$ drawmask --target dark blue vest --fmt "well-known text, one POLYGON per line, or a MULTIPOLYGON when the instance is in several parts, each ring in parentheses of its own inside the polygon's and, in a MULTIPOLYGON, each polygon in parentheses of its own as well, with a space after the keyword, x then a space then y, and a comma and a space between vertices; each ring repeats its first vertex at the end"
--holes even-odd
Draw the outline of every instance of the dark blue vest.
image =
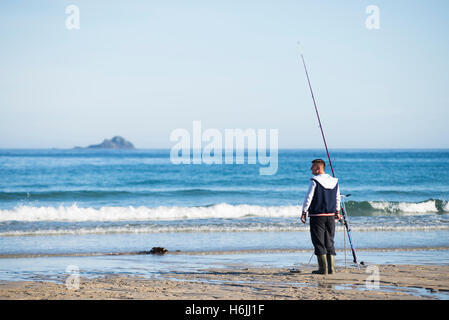
POLYGON ((312 180, 316 183, 316 187, 314 193, 311 204, 308 211, 310 216, 311 214, 330 213, 335 213, 337 210, 336 205, 337 207, 336 195, 337 197, 338 182, 333 189, 327 189, 322 186, 318 181, 312 178, 312 180))

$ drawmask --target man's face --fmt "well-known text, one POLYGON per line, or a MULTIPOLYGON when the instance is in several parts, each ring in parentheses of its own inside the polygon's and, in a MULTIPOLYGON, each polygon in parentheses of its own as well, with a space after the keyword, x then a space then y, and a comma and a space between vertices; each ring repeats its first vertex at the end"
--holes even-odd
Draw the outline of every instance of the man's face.
POLYGON ((317 164, 312 164, 312 167, 310 168, 312 172, 313 175, 318 175, 320 172, 320 166, 317 164))

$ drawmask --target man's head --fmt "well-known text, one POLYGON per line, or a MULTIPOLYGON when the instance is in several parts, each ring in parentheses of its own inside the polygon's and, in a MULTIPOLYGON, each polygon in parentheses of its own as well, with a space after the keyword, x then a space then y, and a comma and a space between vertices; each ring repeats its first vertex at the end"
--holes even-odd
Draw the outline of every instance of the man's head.
POLYGON ((316 159, 312 161, 312 167, 310 168, 312 172, 313 175, 317 175, 325 173, 325 162, 321 159, 316 159))

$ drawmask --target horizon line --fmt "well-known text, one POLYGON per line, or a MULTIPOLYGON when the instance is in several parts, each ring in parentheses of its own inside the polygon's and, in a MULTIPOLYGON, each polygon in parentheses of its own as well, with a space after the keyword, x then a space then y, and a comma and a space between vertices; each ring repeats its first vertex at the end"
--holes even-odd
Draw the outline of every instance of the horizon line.
MULTIPOLYGON (((102 148, 74 147, 69 148, 57 147, 0 147, 0 150, 89 150, 100 151, 109 150, 122 151, 145 150, 171 150, 171 147, 151 147, 127 149, 102 148)), ((328 150, 449 150, 449 147, 333 147, 328 150)), ((324 148, 312 147, 284 147, 280 148, 277 148, 277 150, 324 150, 324 148)), ((235 149, 231 149, 237 151, 245 150, 243 151, 253 150, 257 151, 257 149, 235 149)), ((203 148, 199 149, 190 148, 189 150, 203 150, 203 148)), ((229 149, 222 148, 222 152, 229 149)), ((266 151, 269 151, 269 148, 266 148, 266 151)))

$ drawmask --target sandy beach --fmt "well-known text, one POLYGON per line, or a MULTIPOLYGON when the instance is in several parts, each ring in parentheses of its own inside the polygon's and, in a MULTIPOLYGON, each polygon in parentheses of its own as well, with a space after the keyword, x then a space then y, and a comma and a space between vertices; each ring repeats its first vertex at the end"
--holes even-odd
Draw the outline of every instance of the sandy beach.
POLYGON ((199 272, 191 272, 173 271, 161 274, 154 278, 146 278, 127 275, 118 275, 110 274, 95 278, 80 278, 78 289, 66 287, 66 278, 59 281, 0 281, 0 299, 13 300, 39 300, 43 299, 70 300, 107 300, 111 299, 164 300, 203 300, 207 299, 232 300, 349 300, 399 300, 422 299, 449 299, 449 266, 397 265, 374 265, 359 268, 338 268, 335 275, 316 275, 311 273, 313 266, 299 267, 299 274, 283 268, 248 268, 244 267, 209 269, 199 272), (374 288, 375 282, 365 282, 374 275, 373 270, 379 271, 379 286, 374 288))

